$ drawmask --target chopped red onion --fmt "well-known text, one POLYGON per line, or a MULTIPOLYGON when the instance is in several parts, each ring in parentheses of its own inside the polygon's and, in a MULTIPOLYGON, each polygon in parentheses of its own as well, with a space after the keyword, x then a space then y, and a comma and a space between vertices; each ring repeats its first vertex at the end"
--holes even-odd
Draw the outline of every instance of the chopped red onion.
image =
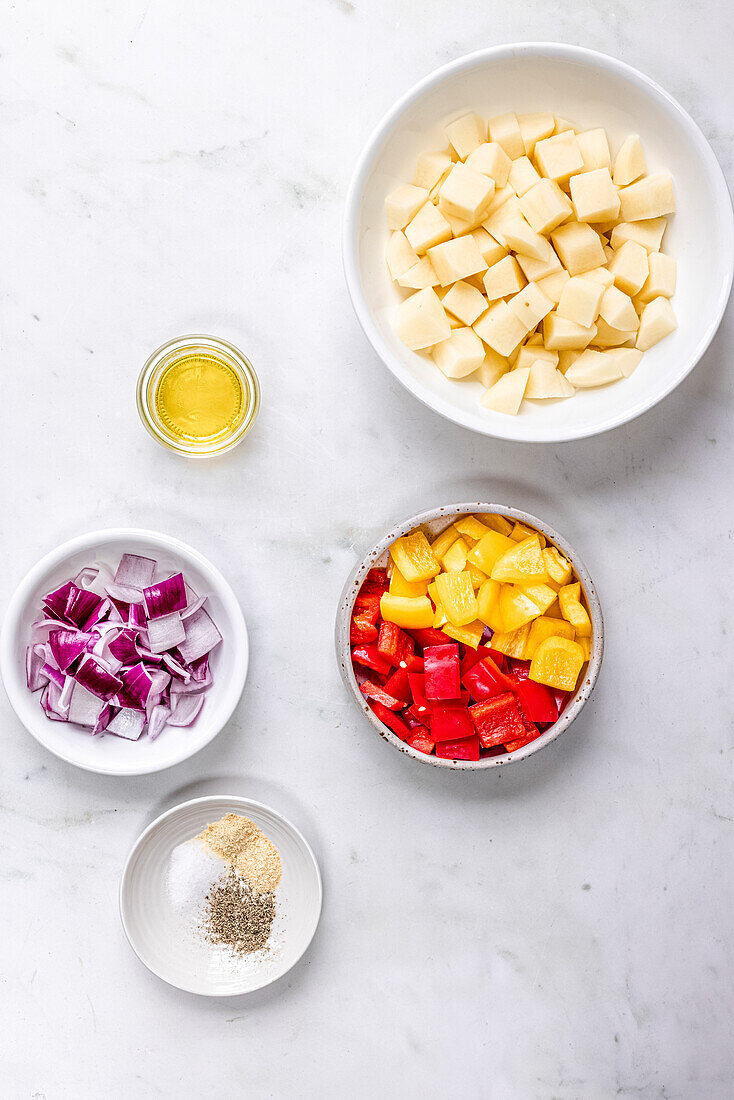
POLYGON ((48 719, 52 721, 62 722, 66 722, 68 719, 67 713, 62 713, 59 709, 59 701, 61 693, 61 689, 53 680, 49 682, 41 693, 41 705, 48 719))
POLYGON ((68 721, 86 727, 95 728, 107 704, 106 701, 89 691, 82 685, 71 680, 73 687, 68 713, 68 721))
POLYGON ((27 646, 26 653, 26 665, 27 685, 31 693, 40 690, 50 679, 45 672, 46 662, 46 646, 41 643, 27 646))
POLYGON ((182 573, 178 573, 166 579, 143 589, 143 597, 147 616, 149 620, 161 617, 185 609, 187 605, 185 582, 182 573))
POLYGON ((139 740, 147 720, 144 712, 130 709, 121 709, 107 725, 106 731, 115 735, 130 740, 139 740))
POLYGON ((114 577, 114 584, 137 589, 141 591, 152 583, 156 565, 156 560, 133 554, 123 554, 114 577))
POLYGON ((173 648, 185 639, 186 633, 180 612, 175 611, 170 614, 150 619, 148 625, 149 650, 154 653, 158 654, 173 648))
POLYGON ((97 640, 99 635, 68 628, 49 631, 49 645, 51 653, 60 670, 65 671, 83 654, 90 644, 97 640))
POLYGON ((81 659, 77 668, 73 675, 76 682, 98 697, 106 701, 112 698, 122 686, 122 682, 101 659, 87 652, 81 659))
POLYGON ((167 723, 172 726, 187 726, 191 725, 199 713, 204 703, 204 695, 184 695, 176 694, 171 697, 171 712, 167 723))
POLYGON ((185 622, 186 637, 178 646, 178 652, 185 662, 190 664, 211 651, 222 639, 219 631, 206 611, 200 609, 185 622))
POLYGON ((72 584, 69 591, 65 608, 65 618, 80 629, 86 629, 88 625, 93 625, 97 620, 95 616, 103 602, 102 598, 86 589, 80 588, 72 584))
POLYGON ((160 734, 168 723, 171 711, 169 707, 162 705, 156 705, 151 712, 148 723, 148 736, 150 740, 155 740, 160 734))

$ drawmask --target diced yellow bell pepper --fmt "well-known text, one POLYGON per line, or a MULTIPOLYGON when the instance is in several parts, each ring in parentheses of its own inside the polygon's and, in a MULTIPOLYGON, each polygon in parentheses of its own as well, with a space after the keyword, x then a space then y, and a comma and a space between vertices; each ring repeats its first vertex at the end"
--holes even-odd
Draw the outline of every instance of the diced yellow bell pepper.
POLYGON ((494 631, 504 632, 504 625, 500 611, 500 602, 501 586, 499 582, 488 579, 480 588, 477 594, 478 618, 494 631))
POLYGON ((585 662, 589 662, 591 655, 591 638, 588 636, 579 636, 577 640, 579 644, 584 652, 584 658, 585 662))
POLYGON ((556 599, 545 612, 545 616, 553 618, 559 621, 564 621, 557 598, 556 599))
POLYGON ((575 689, 579 674, 584 663, 584 651, 578 642, 559 636, 551 636, 542 641, 536 650, 530 665, 529 678, 534 681, 559 690, 571 691, 575 689))
POLYGON ((503 584, 501 588, 500 599, 500 614, 506 632, 511 632, 519 628, 541 614, 541 609, 519 587, 503 584))
POLYGON ((574 641, 575 632, 571 624, 561 619, 557 619, 546 616, 540 616, 531 622, 526 648, 526 659, 532 659, 538 647, 546 638, 556 636, 565 637, 574 641))
POLYGON ((471 550, 467 559, 469 563, 474 565, 489 575, 495 563, 504 553, 514 548, 513 541, 497 532, 491 530, 481 538, 471 550))
POLYGON ((457 627, 452 624, 447 622, 442 628, 444 633, 454 640, 461 642, 477 650, 485 629, 485 624, 479 620, 473 622, 461 627, 457 627))
POLYGON ((549 577, 548 583, 557 591, 563 586, 567 585, 571 580, 573 571, 570 562, 553 546, 543 548, 543 555, 545 564, 549 577))
POLYGON ((464 516, 459 520, 455 521, 454 525, 464 538, 470 540, 474 543, 478 542, 490 529, 475 516, 470 515, 464 516))
POLYGON ((492 579, 507 583, 518 583, 522 584, 545 583, 548 578, 540 545, 538 535, 533 535, 510 548, 498 558, 491 570, 490 575, 492 579))
POLYGON ((461 572, 442 573, 436 578, 435 585, 442 607, 452 624, 460 627, 475 621, 478 616, 478 607, 476 598, 469 574, 465 571, 461 572))
POLYGON ((505 517, 501 515, 493 513, 477 513, 476 518, 491 529, 496 531, 508 537, 513 528, 513 523, 505 517))
POLYGON ((578 636, 590 636, 592 632, 591 620, 587 611, 581 602, 581 588, 580 581, 563 587, 559 590, 558 597, 559 603, 563 617, 573 625, 578 636))
POLYGON ((486 574, 471 563, 467 563, 466 569, 471 578, 474 589, 478 590, 485 581, 489 579, 486 574))
POLYGON ((513 527, 509 535, 510 539, 519 543, 532 536, 537 536, 540 543, 541 548, 545 548, 546 542, 545 538, 542 534, 519 522, 516 522, 513 527))
POLYGON ((395 541, 390 548, 390 554, 395 564, 408 581, 428 580, 440 573, 440 564, 433 551, 423 531, 418 530, 395 541))
POLYGON ((450 525, 433 540, 431 547, 435 556, 439 559, 459 537, 459 533, 453 524, 450 525))
POLYGON ((525 659, 525 651, 530 629, 529 622, 515 631, 507 633, 494 633, 491 640, 490 644, 492 648, 509 656, 518 659, 525 659))
POLYGON ((428 588, 428 584, 427 580, 422 580, 413 582, 407 581, 398 568, 395 565, 390 579, 389 590, 390 594, 397 596, 412 597, 417 597, 426 595, 428 588))
POLYGON ((442 629, 448 622, 446 614, 440 603, 437 603, 435 609, 432 625, 434 629, 442 629))
POLYGON ((538 605, 540 613, 544 614, 551 605, 556 601, 557 595, 555 591, 549 586, 545 584, 538 584, 534 585, 522 585, 518 586, 525 595, 534 603, 538 605))
POLYGON ((461 572, 465 567, 469 550, 469 546, 462 537, 459 537, 440 558, 443 569, 449 572, 461 572))
POLYGON ((427 596, 413 598, 396 596, 388 592, 383 594, 380 601, 380 612, 383 619, 404 628, 421 629, 433 626, 434 612, 430 601, 427 596))

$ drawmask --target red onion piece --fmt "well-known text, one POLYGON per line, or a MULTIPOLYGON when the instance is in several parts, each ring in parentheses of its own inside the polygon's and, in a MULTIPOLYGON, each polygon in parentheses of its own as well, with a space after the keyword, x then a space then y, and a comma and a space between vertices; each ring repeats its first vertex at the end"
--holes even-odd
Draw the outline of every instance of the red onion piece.
POLYGON ((71 680, 73 687, 68 713, 68 721, 75 724, 91 728, 96 726, 107 704, 106 701, 89 691, 82 685, 71 680))
POLYGON ((138 740, 142 734, 146 719, 144 712, 131 709, 122 709, 111 719, 106 728, 107 732, 129 740, 138 740))
POLYGON ((171 713, 167 723, 172 726, 189 726, 194 722, 204 704, 204 695, 184 695, 176 694, 171 697, 171 713))
POLYGON ((122 555, 114 579, 114 584, 141 590, 151 584, 157 564, 156 560, 138 555, 126 553, 122 555))
POLYGON ((222 639, 219 631, 206 611, 200 609, 185 621, 186 637, 178 646, 178 652, 185 662, 190 664, 211 651, 222 639))
POLYGON ((58 708, 61 693, 61 689, 54 681, 50 681, 42 691, 40 702, 47 718, 52 721, 66 722, 68 718, 66 713, 62 713, 58 708))
POLYGON ((148 631, 149 647, 152 652, 158 654, 173 648, 185 639, 186 632, 181 615, 177 610, 170 614, 150 619, 148 623, 148 631))
POLYGON ((45 672, 46 662, 46 646, 41 643, 27 646, 26 653, 26 667, 27 685, 31 693, 40 690, 50 679, 45 672))
POLYGON ((73 675, 78 685, 83 687, 96 696, 106 701, 112 698, 122 686, 122 680, 112 672, 108 666, 99 658, 90 653, 85 653, 73 675))
POLYGON ((148 723, 148 736, 150 740, 155 740, 163 731, 168 722, 171 712, 169 707, 162 705, 156 705, 151 712, 148 723))
POLYGON ((186 589, 183 575, 179 572, 164 580, 143 588, 143 597, 146 613, 149 620, 161 617, 185 609, 187 605, 186 589))
POLYGON ((70 628, 51 630, 49 634, 49 642, 50 650, 56 663, 61 670, 66 671, 83 654, 90 644, 94 644, 98 638, 97 634, 88 633, 70 628))

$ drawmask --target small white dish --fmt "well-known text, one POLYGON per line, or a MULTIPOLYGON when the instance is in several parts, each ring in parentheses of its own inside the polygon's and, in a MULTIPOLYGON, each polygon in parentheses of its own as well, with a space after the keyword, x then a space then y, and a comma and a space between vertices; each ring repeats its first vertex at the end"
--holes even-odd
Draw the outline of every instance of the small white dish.
POLYGON ((110 775, 137 775, 161 770, 185 760, 208 744, 229 720, 245 685, 249 654, 247 629, 237 598, 220 571, 192 547, 170 536, 143 530, 119 528, 87 533, 66 542, 42 558, 21 581, 9 604, 0 639, 0 670, 8 698, 18 718, 35 739, 62 759, 84 769, 110 775), (122 554, 128 552, 155 558, 162 569, 181 570, 194 591, 208 596, 207 608, 224 639, 211 654, 213 681, 201 713, 190 727, 167 727, 157 739, 150 742, 145 733, 137 742, 110 735, 92 737, 88 730, 68 723, 49 721, 40 705, 39 694, 29 692, 26 681, 25 656, 31 622, 41 617, 41 596, 96 561, 116 566, 122 554))
POLYGON ((346 202, 342 254, 348 288, 360 325, 385 365, 410 392, 440 415, 482 434, 518 441, 560 441, 595 435, 627 422, 655 405, 681 382, 704 354, 718 327, 730 293, 734 263, 734 220, 725 179, 712 149, 693 120, 673 98, 647 76, 612 57, 574 46, 546 42, 495 46, 461 58, 437 70, 409 90, 384 117, 368 141, 355 170, 346 202), (430 360, 410 351, 392 331, 394 308, 404 295, 391 282, 384 258, 388 233, 384 211, 384 198, 396 185, 411 181, 418 154, 445 147, 444 124, 470 109, 486 117, 507 111, 528 112, 546 111, 567 118, 583 128, 605 127, 615 149, 631 131, 640 134, 650 171, 667 168, 673 174, 678 210, 669 223, 662 247, 678 261, 678 284, 673 302, 679 329, 648 352, 631 378, 557 402, 537 402, 514 417, 482 409, 477 402, 483 390, 478 382, 447 380, 430 360))
POLYGON ((120 914, 125 935, 141 962, 160 979, 184 991, 211 997, 233 996, 251 992, 275 981, 294 966, 310 944, 319 922, 322 902, 322 883, 315 856, 302 834, 279 813, 260 803, 240 796, 208 796, 184 802, 158 817, 140 836, 127 859, 120 886, 120 914), (249 817, 279 850, 282 861, 282 881, 276 893, 276 917, 273 927, 271 950, 251 956, 235 956, 229 949, 210 944, 195 932, 195 911, 189 918, 178 911, 167 887, 168 873, 173 849, 197 836, 207 824, 216 821, 229 812, 249 817))

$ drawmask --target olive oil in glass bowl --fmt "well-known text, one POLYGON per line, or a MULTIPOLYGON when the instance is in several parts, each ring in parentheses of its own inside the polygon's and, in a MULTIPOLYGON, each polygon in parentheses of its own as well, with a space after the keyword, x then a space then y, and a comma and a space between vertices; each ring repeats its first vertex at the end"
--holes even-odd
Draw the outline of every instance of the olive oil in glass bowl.
POLYGON ((251 428, 258 414, 260 403, 260 387, 254 369, 242 352, 228 342, 215 337, 197 334, 180 337, 163 345, 152 354, 144 366, 138 381, 137 398, 138 411, 146 428, 157 441, 170 449, 192 457, 203 457, 221 454, 237 445, 251 428))

